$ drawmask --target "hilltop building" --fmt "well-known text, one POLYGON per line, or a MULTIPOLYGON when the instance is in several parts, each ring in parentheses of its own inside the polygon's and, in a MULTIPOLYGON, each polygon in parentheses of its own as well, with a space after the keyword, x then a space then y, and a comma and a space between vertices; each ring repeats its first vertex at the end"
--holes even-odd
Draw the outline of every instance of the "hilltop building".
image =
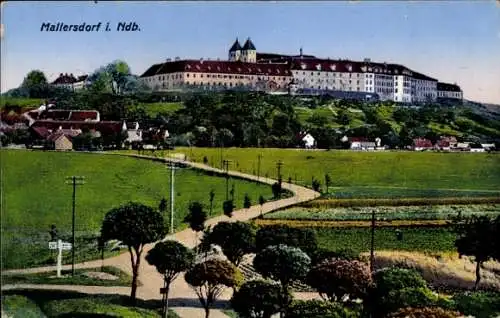
POLYGON ((88 79, 88 75, 84 75, 76 77, 73 74, 61 73, 58 78, 51 83, 52 86, 74 90, 80 90, 85 88, 90 84, 88 79))
POLYGON ((416 103, 437 101, 438 97, 456 100, 462 100, 462 92, 459 86, 437 82, 438 80, 398 64, 373 62, 369 59, 358 61, 318 58, 311 55, 304 55, 301 47, 299 55, 288 55, 272 53, 259 53, 249 37, 242 46, 237 38, 230 48, 227 61, 214 60, 170 59, 163 63, 154 64, 141 75, 141 80, 153 90, 163 91, 189 89, 210 90, 245 90, 270 92, 286 92, 293 94, 322 95, 326 94, 341 98, 376 100, 388 100, 404 103, 416 103))

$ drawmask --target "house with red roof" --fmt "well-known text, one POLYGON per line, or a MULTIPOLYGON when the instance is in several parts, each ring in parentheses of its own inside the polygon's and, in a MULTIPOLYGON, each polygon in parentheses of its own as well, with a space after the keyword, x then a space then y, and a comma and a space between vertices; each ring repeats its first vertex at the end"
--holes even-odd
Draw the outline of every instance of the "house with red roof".
POLYGON ((417 138, 413 140, 412 148, 414 151, 418 151, 431 150, 434 148, 432 142, 429 140, 425 138, 417 138))

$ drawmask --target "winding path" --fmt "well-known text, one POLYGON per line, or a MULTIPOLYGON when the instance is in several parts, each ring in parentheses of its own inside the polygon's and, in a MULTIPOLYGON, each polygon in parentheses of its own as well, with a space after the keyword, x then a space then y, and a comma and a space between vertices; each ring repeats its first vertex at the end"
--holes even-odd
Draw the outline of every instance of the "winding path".
MULTIPOLYGON (((317 198, 320 194, 307 188, 288 183, 283 183, 283 188, 293 192, 294 196, 284 199, 265 203, 262 207, 258 204, 247 209, 235 210, 231 218, 224 215, 207 220, 206 226, 214 225, 222 221, 234 222, 239 221, 246 221, 257 217, 261 214, 268 213, 278 209, 317 198)), ((171 307, 180 317, 191 318, 205 317, 204 311, 200 306, 197 296, 185 281, 182 273, 173 283, 169 296, 171 307)), ((148 264, 144 257, 155 244, 150 244, 145 247, 141 262, 139 279, 142 284, 137 291, 137 297, 144 300, 156 300, 160 299, 159 291, 162 286, 162 276, 157 272, 155 267, 148 264)), ((21 284, 19 285, 8 285, 2 286, 2 290, 29 288, 63 290, 70 290, 93 294, 97 293, 108 294, 122 294, 127 295, 131 292, 129 287, 105 287, 62 285, 35 285, 21 284)), ((225 171, 204 164, 173 159, 168 159, 129 154, 112 154, 122 156, 128 156, 159 161, 180 163, 197 169, 221 173, 225 173, 225 171)), ((192 230, 188 229, 169 235, 164 239, 173 239, 191 248, 199 244, 199 239, 192 230)), ((128 252, 105 260, 104 265, 117 267, 131 275, 130 258, 128 252)), ((271 184, 276 183, 274 179, 265 178, 234 171, 229 171, 229 176, 271 184)), ((3 275, 14 274, 21 274, 45 272, 54 270, 54 266, 4 271, 3 275)), ((101 259, 77 264, 75 268, 89 268, 102 266, 101 259)), ((213 309, 210 314, 210 318, 228 318, 221 310, 213 309)), ((228 288, 220 298, 221 301, 227 301, 231 296, 231 292, 228 288)), ((305 293, 299 298, 311 298, 310 293, 305 293)), ((65 265, 63 269, 71 269, 70 265, 65 265)))

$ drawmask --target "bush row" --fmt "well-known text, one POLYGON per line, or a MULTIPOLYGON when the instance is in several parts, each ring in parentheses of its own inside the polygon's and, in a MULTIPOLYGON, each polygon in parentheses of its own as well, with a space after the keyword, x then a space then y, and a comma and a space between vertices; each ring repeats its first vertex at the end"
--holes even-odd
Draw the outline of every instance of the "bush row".
MULTIPOLYGON (((285 225, 294 228, 313 228, 317 227, 338 228, 362 228, 371 226, 371 221, 366 220, 352 221, 335 221, 313 220, 297 220, 275 219, 256 219, 255 223, 260 226, 277 225, 285 225)), ((382 221, 376 220, 376 227, 413 227, 411 228, 420 227, 425 227, 448 226, 448 222, 445 220, 396 220, 382 221)))

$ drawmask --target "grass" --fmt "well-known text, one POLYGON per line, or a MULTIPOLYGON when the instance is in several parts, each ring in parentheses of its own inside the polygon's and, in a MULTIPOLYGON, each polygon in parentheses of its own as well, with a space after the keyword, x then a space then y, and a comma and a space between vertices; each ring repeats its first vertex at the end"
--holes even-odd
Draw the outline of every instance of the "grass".
MULTIPOLYGON (((446 227, 422 227, 404 228, 384 227, 375 229, 375 250, 389 250, 416 251, 424 253, 438 253, 455 251, 454 241, 457 236, 446 227), (396 229, 400 230, 404 238, 400 241, 396 239, 396 229)), ((365 228, 313 228, 316 233, 318 241, 318 246, 333 251, 343 248, 349 248, 359 253, 370 251, 371 233, 371 229, 367 227, 365 228)))
POLYGON ((2 296, 2 311, 11 318, 43 318, 47 317, 35 302, 24 296, 18 295, 10 295, 8 296, 2 296))
POLYGON ((300 185, 311 186, 312 177, 321 181, 321 190, 324 191, 324 175, 329 174, 332 180, 331 187, 337 187, 334 191, 344 197, 352 197, 367 196, 363 193, 372 193, 367 197, 388 197, 427 196, 431 194, 437 196, 450 196, 458 192, 469 196, 484 195, 489 191, 491 196, 500 195, 500 158, 499 154, 477 153, 446 153, 401 151, 379 152, 329 151, 312 151, 295 149, 247 148, 195 148, 179 147, 174 152, 186 154, 189 160, 203 162, 205 156, 210 165, 221 168, 221 158, 232 160, 231 169, 257 175, 259 171, 258 164, 258 156, 261 155, 260 175, 277 178, 276 162, 280 160, 284 163, 281 169, 284 182, 289 180, 300 185))
MULTIPOLYGON (((76 204, 77 261, 99 258, 96 246, 96 240, 103 218, 107 211, 128 201, 136 201, 156 207, 164 196, 170 202, 170 171, 161 163, 148 160, 96 154, 0 150, 3 189, 2 212, 2 269, 29 267, 45 264, 54 264, 54 254, 48 249, 49 231, 50 224, 55 224, 59 230, 60 234, 69 239, 71 230, 72 186, 65 184, 65 177, 73 175, 86 176, 85 185, 77 187, 76 204)), ((210 176, 200 171, 192 169, 183 169, 175 171, 175 211, 174 224, 176 231, 187 227, 182 221, 188 210, 188 206, 191 201, 200 201, 209 213, 209 191, 214 188, 215 196, 212 215, 222 215, 222 203, 225 199, 226 182, 224 178, 210 176)), ((250 195, 252 202, 256 202, 261 194, 267 201, 272 199, 271 186, 238 179, 230 179, 230 185, 235 184, 235 206, 242 209, 245 192, 250 195)), ((70 253, 65 252, 64 262, 68 262, 70 253)))
POLYGON ((77 269, 75 271, 75 277, 71 276, 71 271, 69 270, 62 271, 63 277, 59 278, 55 276, 55 272, 48 272, 32 274, 3 275, 2 280, 2 284, 44 284, 67 285, 105 286, 130 286, 132 280, 131 276, 117 268, 108 266, 105 266, 101 271, 101 268, 77 269), (93 278, 83 275, 88 272, 102 272, 117 276, 117 280, 106 280, 93 278))
POLYGON ((230 309, 226 309, 221 311, 227 316, 231 318, 238 318, 239 316, 234 310, 230 309))
POLYGON ((263 216, 264 219, 291 220, 317 220, 321 221, 328 220, 338 221, 357 220, 370 220, 374 209, 377 220, 446 220, 453 216, 457 216, 459 212, 462 217, 474 215, 487 215, 493 217, 500 215, 500 205, 496 204, 490 205, 465 205, 461 206, 449 205, 410 206, 388 207, 363 207, 341 208, 306 208, 296 207, 267 214, 263 216))
MULTIPOLYGON (((376 251, 374 267, 376 269, 395 266, 416 269, 422 276, 434 289, 453 292, 457 290, 470 289, 474 288, 475 278, 475 263, 472 259, 467 257, 459 258, 455 252, 447 255, 433 256, 415 252, 395 251, 376 251)), ((500 290, 500 278, 497 273, 500 272, 500 263, 492 261, 484 262, 481 273, 480 289, 495 290, 500 290)), ((369 258, 368 252, 362 257, 369 258)))
MULTIPOLYGON (((29 304, 32 311, 44 315, 30 316, 33 317, 105 317, 141 318, 139 317, 153 318, 160 317, 159 311, 160 305, 159 301, 138 301, 136 306, 130 306, 128 300, 128 296, 114 295, 89 295, 70 291, 46 290, 11 290, 3 292, 2 299, 2 303, 7 303, 12 305, 3 307, 6 313, 15 317, 31 317, 24 315, 24 308, 19 305, 24 304, 29 304)), ((170 309, 168 318, 178 318, 179 316, 170 309)))

